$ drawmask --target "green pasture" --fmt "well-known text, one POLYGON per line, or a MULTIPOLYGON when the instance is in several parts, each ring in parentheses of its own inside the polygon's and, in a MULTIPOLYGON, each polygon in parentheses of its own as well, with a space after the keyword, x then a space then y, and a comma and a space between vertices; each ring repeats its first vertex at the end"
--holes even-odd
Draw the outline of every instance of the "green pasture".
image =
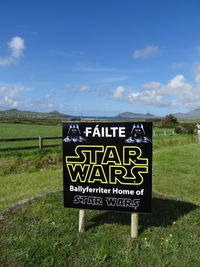
POLYGON ((50 170, 29 173, 23 174, 25 173, 21 173, 14 175, 7 175, 1 177, 1 185, 0 191, 1 199, 0 208, 7 208, 13 204, 18 202, 26 198, 40 194, 48 192, 52 190, 62 190, 62 171, 59 169, 54 170, 50 169, 50 170))
POLYGON ((184 144, 180 146, 174 146, 166 147, 160 150, 154 152, 154 170, 153 183, 156 190, 188 200, 199 205, 200 205, 200 197, 199 193, 200 185, 200 145, 196 143, 189 144, 184 144))
POLYGON ((200 208, 193 204, 157 196, 153 196, 153 215, 139 215, 139 237, 134 240, 130 238, 130 213, 119 213, 92 211, 87 211, 86 224, 86 231, 83 233, 78 233, 78 210, 63 208, 62 202, 63 202, 62 194, 56 193, 40 199, 32 201, 28 204, 10 213, 1 220, 0 233, 1 251, 0 262, 1 266, 81 266, 85 267, 90 266, 116 266, 141 267, 145 266, 172 267, 198 267, 200 262, 200 241, 199 228, 200 208))
POLYGON ((12 138, 17 137, 15 138, 24 137, 29 137, 48 136, 61 136, 61 125, 39 125, 35 124, 7 123, 0 123, 0 138, 12 138))
MULTIPOLYGON (((0 138, 27 138, 36 137, 38 138, 39 136, 46 137, 55 137, 62 136, 62 129, 61 125, 41 125, 33 124, 11 123, 0 123, 0 138)), ((0 148, 15 147, 37 146, 38 144, 38 140, 34 140, 32 141, 26 141, 4 142, 0 142, 0 148)), ((46 140, 45 142, 44 140, 44 145, 56 144, 60 144, 60 140, 46 140)))
MULTIPOLYGON (((6 122, 4 123, 0 122, 0 139, 7 138, 30 138, 34 137, 39 138, 39 136, 44 137, 57 137, 62 136, 62 126, 61 124, 51 125, 31 123, 10 123, 6 122)), ((0 142, 0 148, 8 148, 32 146, 38 146, 39 142, 39 140, 35 140, 31 141, 26 141, 4 142, 0 142)), ((45 145, 60 144, 62 140, 44 140, 42 145, 45 145)), ((174 129, 168 128, 163 128, 161 129, 156 127, 153 129, 157 132, 163 132, 163 135, 159 136, 161 139, 164 134, 164 131, 170 132, 174 129)), ((5 152, 1 153, 0 151, 0 157, 6 154, 5 153, 5 152)), ((7 155, 11 153, 12 154, 16 152, 7 152, 6 153, 7 155)), ((24 154, 30 153, 24 150, 24 154)))
MULTIPOLYGON (((160 136, 154 138, 153 167, 153 189, 158 192, 153 194, 153 215, 147 215, 143 214, 139 215, 139 237, 134 240, 130 238, 130 214, 98 211, 87 211, 86 222, 86 232, 78 234, 78 210, 63 208, 63 197, 61 193, 55 193, 28 203, 0 217, 0 266, 114 266, 149 267, 154 266, 163 267, 168 266, 175 267, 200 267, 200 196, 199 192, 200 184, 200 146, 195 135, 176 135, 174 136, 160 136)), ((27 154, 20 152, 11 154, 7 157, 0 156, 0 210, 4 210, 20 200, 39 194, 54 190, 62 190, 62 157, 60 149, 52 150, 37 151, 27 154)), ((54 131, 60 131, 60 126, 55 126, 54 131)), ((53 136, 61 133, 57 132, 53 136)))

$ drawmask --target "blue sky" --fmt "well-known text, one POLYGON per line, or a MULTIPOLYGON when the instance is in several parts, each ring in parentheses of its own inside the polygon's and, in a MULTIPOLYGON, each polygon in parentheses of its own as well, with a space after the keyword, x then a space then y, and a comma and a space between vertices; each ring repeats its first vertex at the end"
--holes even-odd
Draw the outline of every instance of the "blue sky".
POLYGON ((29 0, 0 0, 0 7, 0 110, 15 108, 26 110, 48 112, 54 110, 73 115, 114 116, 122 112, 149 113, 157 115, 164 115, 177 112, 186 112, 200 107, 200 0, 194 0, 108 0, 42 0, 29 0))

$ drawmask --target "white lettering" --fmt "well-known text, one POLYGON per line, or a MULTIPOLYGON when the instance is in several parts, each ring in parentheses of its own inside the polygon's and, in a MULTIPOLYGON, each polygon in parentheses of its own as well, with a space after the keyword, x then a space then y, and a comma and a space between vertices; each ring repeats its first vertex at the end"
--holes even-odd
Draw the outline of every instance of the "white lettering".
POLYGON ((119 137, 126 137, 125 132, 125 127, 119 127, 119 137))
POLYGON ((125 127, 100 127, 97 124, 93 130, 92 127, 86 127, 85 130, 85 136, 88 137, 90 136, 95 137, 110 137, 108 138, 115 137, 126 137, 125 131, 125 127))
POLYGON ((88 135, 91 134, 92 127, 86 127, 85 132, 86 137, 90 136, 88 135))
POLYGON ((95 137, 97 135, 99 137, 101 137, 100 132, 98 126, 100 125, 96 125, 93 132, 92 137, 95 137))

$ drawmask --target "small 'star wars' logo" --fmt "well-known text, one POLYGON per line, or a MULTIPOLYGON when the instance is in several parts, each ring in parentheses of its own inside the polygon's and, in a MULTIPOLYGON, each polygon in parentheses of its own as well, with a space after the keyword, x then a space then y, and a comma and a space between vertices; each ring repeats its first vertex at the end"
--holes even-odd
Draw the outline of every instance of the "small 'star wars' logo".
POLYGON ((81 136, 81 131, 80 133, 79 125, 77 124, 70 124, 69 127, 66 138, 65 137, 63 141, 66 142, 78 142, 85 143, 86 141, 86 139, 81 136))

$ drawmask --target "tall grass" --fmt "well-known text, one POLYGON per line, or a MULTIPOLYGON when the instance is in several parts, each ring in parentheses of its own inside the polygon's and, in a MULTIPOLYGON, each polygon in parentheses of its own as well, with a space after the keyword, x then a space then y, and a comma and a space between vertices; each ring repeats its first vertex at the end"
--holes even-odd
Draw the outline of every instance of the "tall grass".
POLYGON ((180 146, 190 144, 197 143, 197 136, 195 135, 181 134, 177 134, 179 135, 169 136, 158 136, 154 137, 153 143, 153 147, 155 151, 158 149, 163 149, 167 147, 169 147, 180 146))

